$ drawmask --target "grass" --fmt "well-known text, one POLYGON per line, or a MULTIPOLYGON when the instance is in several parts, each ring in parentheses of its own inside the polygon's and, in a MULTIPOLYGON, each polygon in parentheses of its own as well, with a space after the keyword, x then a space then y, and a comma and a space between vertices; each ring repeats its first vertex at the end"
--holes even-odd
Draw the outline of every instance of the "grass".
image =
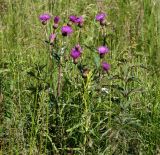
POLYGON ((159 79, 160 73, 160 56, 159 52, 160 46, 160 16, 160 4, 158 0, 125 0, 121 1, 113 0, 98 2, 91 0, 33 0, 22 1, 18 0, 0 0, 0 17, 1 15, 0 27, 0 92, 0 154, 33 155, 69 154, 116 155, 160 155, 160 107, 159 103, 160 99, 160 83, 159 79), (53 49, 53 52, 57 57, 50 58, 50 46, 45 42, 52 30, 52 23, 50 22, 46 27, 42 25, 38 18, 43 12, 47 12, 53 15, 59 15, 61 18, 60 26, 57 30, 58 39, 56 44, 53 49), (85 17, 84 27, 80 29, 75 26, 74 32, 70 37, 64 38, 61 36, 60 27, 68 22, 68 16, 72 14, 81 15, 85 17), (100 65, 100 59, 95 49, 104 43, 109 47, 110 51, 103 59, 112 65, 108 74, 103 72, 100 65), (73 64, 68 52, 79 42, 84 50, 82 55, 77 65, 73 64), (95 16, 100 9, 108 13, 107 20, 108 25, 103 31, 98 22, 95 21, 95 16), (60 56, 62 60, 62 71, 63 75, 61 79, 60 95, 57 96, 59 57, 60 56), (86 78, 84 79, 77 67, 80 63, 89 69, 90 71, 86 78), (60 55, 62 48, 65 50, 65 56, 61 57, 60 55), (104 33, 107 34, 106 41, 103 37, 104 33))

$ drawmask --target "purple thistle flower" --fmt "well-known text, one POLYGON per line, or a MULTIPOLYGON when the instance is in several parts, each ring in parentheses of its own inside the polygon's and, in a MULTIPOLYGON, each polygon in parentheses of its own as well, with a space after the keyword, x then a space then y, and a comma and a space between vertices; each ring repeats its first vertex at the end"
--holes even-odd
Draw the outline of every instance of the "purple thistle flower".
POLYGON ((103 21, 105 20, 106 16, 106 14, 102 12, 102 13, 97 14, 96 17, 96 21, 104 22, 103 21))
POLYGON ((104 54, 109 52, 109 49, 105 46, 100 46, 98 49, 99 54, 104 54))
POLYGON ((81 56, 82 52, 82 49, 79 44, 77 45, 73 48, 72 49, 70 55, 73 59, 75 64, 79 63, 78 62, 77 59, 81 56))
POLYGON ((82 26, 84 22, 84 18, 81 16, 79 17, 77 17, 75 21, 76 25, 77 23, 79 27, 83 27, 82 26))
POLYGON ((81 56, 81 52, 77 50, 74 48, 73 48, 71 52, 71 57, 74 59, 76 59, 80 57, 81 56))
POLYGON ((98 49, 98 53, 99 53, 101 58, 103 58, 105 54, 109 52, 109 49, 105 46, 100 46, 98 49))
POLYGON ((56 37, 56 34, 52 33, 49 37, 50 43, 53 43, 56 37))
POLYGON ((73 15, 72 14, 69 18, 70 21, 76 24, 80 27, 82 27, 84 22, 84 18, 82 16, 78 17, 73 15))
POLYGON ((71 34, 73 31, 71 27, 69 26, 63 26, 61 29, 62 34, 63 36, 67 36, 71 34))
POLYGON ((44 24, 48 23, 46 22, 52 17, 48 14, 41 14, 39 17, 40 21, 44 24))
POLYGON ((75 23, 80 24, 84 22, 84 20, 82 16, 79 17, 78 16, 75 20, 75 23))
POLYGON ((102 62, 102 66, 103 70, 108 72, 108 71, 110 68, 110 64, 106 63, 107 62, 102 62))
POLYGON ((60 19, 60 17, 59 16, 55 16, 54 19, 54 23, 57 24, 59 23, 60 19))
POLYGON ((72 15, 70 17, 69 15, 69 20, 74 23, 75 23, 75 22, 77 18, 76 16, 72 15))

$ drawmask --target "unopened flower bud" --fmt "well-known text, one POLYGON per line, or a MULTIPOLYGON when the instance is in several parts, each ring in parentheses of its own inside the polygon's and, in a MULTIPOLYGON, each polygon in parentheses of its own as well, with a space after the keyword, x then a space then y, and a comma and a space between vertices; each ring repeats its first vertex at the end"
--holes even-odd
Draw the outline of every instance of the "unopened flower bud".
POLYGON ((66 24, 69 26, 73 25, 72 24, 72 22, 70 21, 66 24))
POLYGON ((49 38, 51 46, 52 45, 53 45, 55 38, 56 38, 56 34, 52 33, 49 38))
POLYGON ((100 21, 100 25, 103 26, 107 25, 106 24, 106 22, 107 21, 104 20, 100 21))
POLYGON ((84 79, 87 78, 88 75, 90 70, 88 68, 84 68, 82 74, 82 76, 84 79))
POLYGON ((105 54, 100 54, 100 57, 101 59, 104 58, 105 54))
POLYGON ((45 25, 47 24, 47 21, 42 21, 42 24, 45 25))
POLYGON ((73 59, 73 63, 76 64, 78 63, 78 59, 73 59))
POLYGON ((59 23, 60 19, 60 17, 59 16, 55 16, 54 19, 54 23, 57 24, 59 23))
POLYGON ((54 24, 53 27, 55 29, 59 28, 58 27, 58 24, 54 24))
POLYGON ((83 27, 83 23, 79 23, 78 25, 81 29, 83 27))

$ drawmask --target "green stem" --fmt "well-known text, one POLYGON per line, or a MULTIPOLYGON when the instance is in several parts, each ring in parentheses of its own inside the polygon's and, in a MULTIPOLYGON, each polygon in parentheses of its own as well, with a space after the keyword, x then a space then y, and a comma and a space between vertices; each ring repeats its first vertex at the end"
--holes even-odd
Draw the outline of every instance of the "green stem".
POLYGON ((84 83, 84 91, 83 95, 84 109, 85 107, 84 112, 84 120, 85 118, 84 122, 84 126, 85 134, 83 142, 83 146, 84 147, 83 150, 85 155, 86 141, 87 143, 87 136, 90 126, 90 121, 89 110, 90 106, 89 108, 89 103, 88 98, 89 100, 88 92, 89 80, 90 82, 89 78, 91 77, 87 77, 86 81, 84 83))
POLYGON ((57 93, 57 97, 59 97, 61 93, 61 81, 62 67, 62 58, 61 56, 60 61, 58 68, 58 80, 57 93))

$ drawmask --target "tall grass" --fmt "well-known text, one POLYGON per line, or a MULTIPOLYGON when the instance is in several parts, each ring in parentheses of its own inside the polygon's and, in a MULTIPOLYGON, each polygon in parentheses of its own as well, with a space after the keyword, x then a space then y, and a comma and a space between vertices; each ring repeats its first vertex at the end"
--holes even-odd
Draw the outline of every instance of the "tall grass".
MULTIPOLYGON (((158 0, 122 0, 124 1, 111 0, 99 2, 91 0, 50 0, 46 1, 38 0, 28 0, 24 1, 16 0, 0 0, 0 14, 1 18, 0 25, 0 36, 1 40, 0 47, 0 119, 1 123, 0 128, 0 154, 46 155, 55 154, 68 154, 118 155, 122 154, 133 155, 159 155, 160 153, 160 87, 159 75, 160 57, 159 51, 160 47, 160 22, 159 24, 160 5, 158 0), (81 15, 85 16, 85 21, 84 26, 81 31, 81 38, 78 37, 79 30, 75 31, 74 35, 67 40, 67 45, 66 50, 68 54, 71 48, 79 41, 84 47, 82 63, 91 70, 86 80, 83 79, 76 66, 72 63, 71 59, 64 63, 60 97, 57 97, 57 87, 58 65, 56 59, 50 61, 49 50, 49 45, 45 42, 52 30, 52 24, 48 25, 46 32, 38 18, 40 13, 48 12, 54 16, 58 14, 61 18, 61 26, 68 21, 68 16, 72 14, 81 15), (104 58, 112 65, 109 74, 104 74, 100 68, 99 61, 100 61, 92 47, 97 47, 103 43, 100 27, 95 21, 95 16, 101 9, 108 14, 107 19, 108 25, 106 29, 107 37, 105 42, 110 49, 110 53, 104 58)), ((62 36, 59 40, 59 45, 58 50, 65 41, 62 36)), ((60 27, 58 31, 60 34, 60 27)))

